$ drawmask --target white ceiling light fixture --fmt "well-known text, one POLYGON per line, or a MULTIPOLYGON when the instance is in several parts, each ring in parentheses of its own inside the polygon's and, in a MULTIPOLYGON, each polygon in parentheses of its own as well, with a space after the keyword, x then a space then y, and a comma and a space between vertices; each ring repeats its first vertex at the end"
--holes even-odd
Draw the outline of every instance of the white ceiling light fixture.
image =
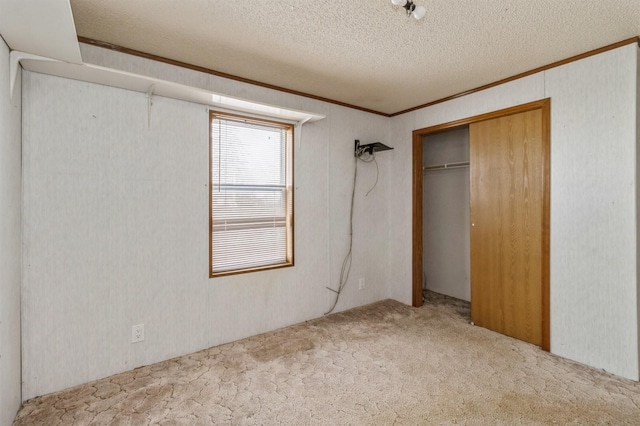
POLYGON ((423 19, 426 14, 426 8, 423 6, 416 6, 412 0, 391 0, 392 4, 396 6, 402 6, 406 11, 407 16, 413 16, 417 20, 423 19))

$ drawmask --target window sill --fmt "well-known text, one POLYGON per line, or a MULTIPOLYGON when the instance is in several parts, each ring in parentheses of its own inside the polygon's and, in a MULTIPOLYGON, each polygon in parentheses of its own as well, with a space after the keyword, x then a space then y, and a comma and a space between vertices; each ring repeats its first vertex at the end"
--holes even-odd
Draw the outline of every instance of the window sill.
POLYGON ((227 271, 221 272, 217 272, 210 273, 209 278, 216 278, 221 277, 241 274, 255 272, 265 271, 269 270, 286 268, 295 266, 293 262, 288 262, 283 264, 271 265, 258 267, 239 270, 227 271))

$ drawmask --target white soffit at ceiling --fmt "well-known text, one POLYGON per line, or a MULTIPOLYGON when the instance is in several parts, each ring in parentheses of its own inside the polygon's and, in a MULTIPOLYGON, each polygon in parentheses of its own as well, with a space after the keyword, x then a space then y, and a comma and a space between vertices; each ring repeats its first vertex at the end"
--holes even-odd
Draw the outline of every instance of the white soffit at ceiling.
POLYGON ((82 60, 72 13, 69 0, 0 0, 0 33, 11 50, 16 50, 63 61, 80 64, 82 60))
POLYGON ((25 58, 21 62, 23 68, 30 71, 125 89, 145 93, 151 96, 156 95, 210 106, 222 109, 281 119, 294 122, 311 122, 325 119, 324 115, 302 111, 283 108, 219 94, 208 90, 193 87, 118 70, 87 64, 78 65, 63 62, 25 58))
POLYGON ((10 92, 12 99, 19 63, 26 70, 126 89, 146 93, 150 96, 157 95, 211 106, 221 109, 236 111, 301 123, 323 119, 324 115, 288 109, 227 96, 206 90, 135 74, 83 63, 78 42, 71 8, 68 0, 0 0, 0 33, 11 49, 11 71, 10 92))

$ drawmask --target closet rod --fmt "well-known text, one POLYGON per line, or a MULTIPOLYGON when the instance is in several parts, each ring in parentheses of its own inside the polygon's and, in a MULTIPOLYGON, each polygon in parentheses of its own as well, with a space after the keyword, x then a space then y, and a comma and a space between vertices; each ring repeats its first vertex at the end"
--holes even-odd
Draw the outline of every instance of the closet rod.
POLYGON ((433 165, 424 166, 423 171, 443 170, 444 169, 457 168, 468 167, 470 163, 468 161, 464 162, 458 162, 433 165))

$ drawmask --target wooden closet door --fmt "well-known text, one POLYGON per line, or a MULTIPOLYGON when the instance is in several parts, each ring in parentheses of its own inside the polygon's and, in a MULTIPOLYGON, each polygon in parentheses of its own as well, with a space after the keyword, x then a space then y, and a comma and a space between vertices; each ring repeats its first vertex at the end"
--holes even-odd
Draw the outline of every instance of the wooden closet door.
POLYGON ((471 317, 474 324, 541 346, 543 321, 542 314, 542 255, 544 188, 544 166, 542 109, 528 111, 470 124, 470 171, 471 317))

